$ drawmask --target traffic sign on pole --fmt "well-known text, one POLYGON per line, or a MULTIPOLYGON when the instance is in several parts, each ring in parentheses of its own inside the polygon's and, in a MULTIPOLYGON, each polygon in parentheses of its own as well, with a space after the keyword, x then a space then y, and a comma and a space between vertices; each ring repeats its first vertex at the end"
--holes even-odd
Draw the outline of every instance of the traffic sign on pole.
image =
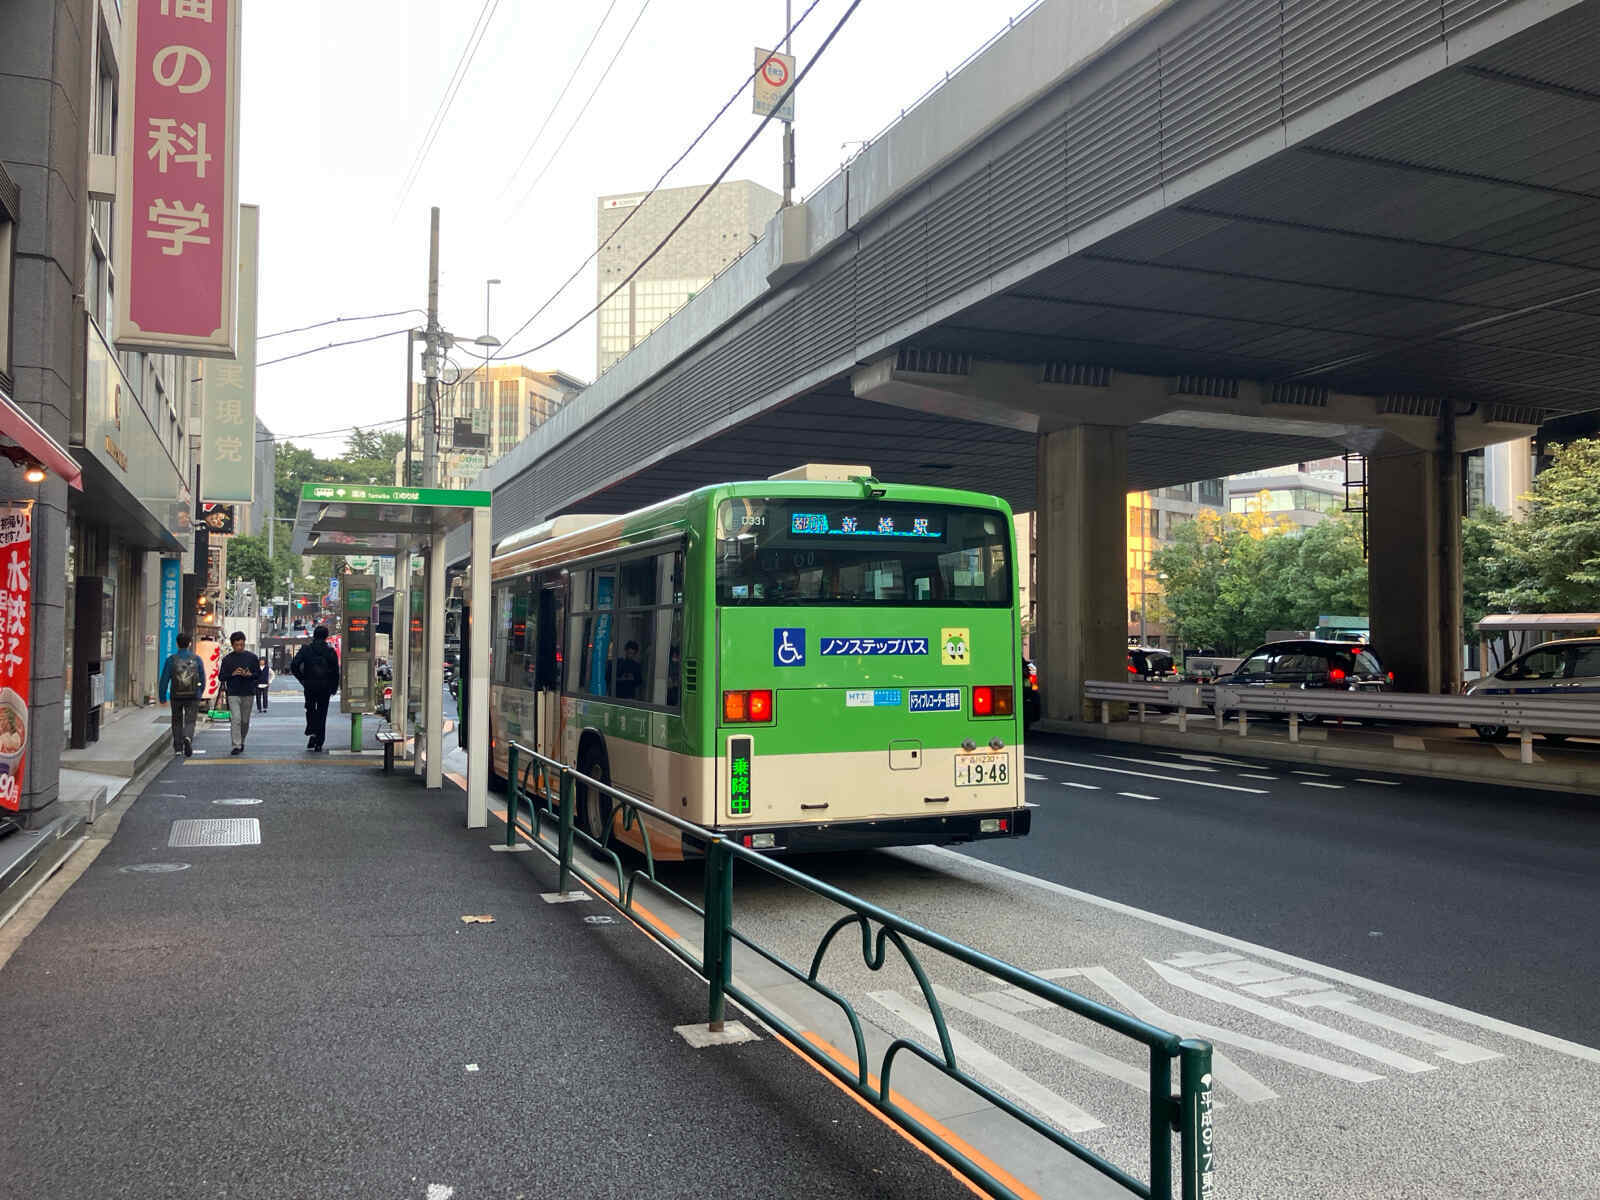
POLYGON ((777 119, 786 122, 794 121, 794 99, 792 91, 779 107, 778 100, 790 86, 795 74, 795 58, 790 55, 758 48, 755 52, 756 75, 754 81, 753 112, 761 117, 775 112, 777 119))

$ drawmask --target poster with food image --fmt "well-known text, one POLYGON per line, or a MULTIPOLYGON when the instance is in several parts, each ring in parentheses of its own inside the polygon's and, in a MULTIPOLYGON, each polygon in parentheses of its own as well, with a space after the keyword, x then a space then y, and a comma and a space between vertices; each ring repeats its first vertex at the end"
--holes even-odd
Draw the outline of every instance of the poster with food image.
POLYGON ((19 811, 28 742, 31 654, 31 502, 0 505, 0 809, 19 811))
POLYGON ((223 643, 219 640, 203 637, 197 640, 193 648, 205 667, 206 673, 202 696, 209 699, 218 695, 220 682, 220 665, 224 652, 223 643))

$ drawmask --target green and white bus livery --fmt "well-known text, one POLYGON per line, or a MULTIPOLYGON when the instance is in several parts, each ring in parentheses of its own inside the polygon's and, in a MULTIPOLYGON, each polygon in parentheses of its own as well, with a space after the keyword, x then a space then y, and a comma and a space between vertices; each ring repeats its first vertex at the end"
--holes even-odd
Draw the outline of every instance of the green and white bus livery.
MULTIPOLYGON (((1020 639, 1011 512, 998 497, 941 488, 887 484, 865 477, 825 480, 782 478, 707 487, 624 516, 558 518, 502 542, 492 565, 491 748, 495 774, 504 775, 510 739, 576 765, 580 771, 759 850, 796 851, 955 842, 1026 835, 1031 824, 1023 789, 1020 639)), ((578 821, 595 837, 613 825, 615 838, 639 846, 637 830, 623 831, 604 795, 579 788, 578 821)), ((697 853, 668 828, 651 828, 652 851, 659 859, 697 853)))

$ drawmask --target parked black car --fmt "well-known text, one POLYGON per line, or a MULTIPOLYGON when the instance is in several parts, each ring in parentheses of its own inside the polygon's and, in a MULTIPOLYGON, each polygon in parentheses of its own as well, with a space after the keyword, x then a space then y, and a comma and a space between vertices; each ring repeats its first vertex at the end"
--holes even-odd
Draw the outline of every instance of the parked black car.
POLYGON ((1172 654, 1157 647, 1139 646, 1129 646, 1127 652, 1127 670, 1130 680, 1161 681, 1176 681, 1179 677, 1172 654))
MULTIPOLYGON (((1233 674, 1218 678, 1218 685, 1298 689, 1329 689, 1359 692, 1376 692, 1392 690, 1392 673, 1385 672, 1369 647, 1359 643, 1307 639, 1275 642, 1258 647, 1244 660, 1233 674)), ((1313 722, 1318 718, 1314 714, 1305 714, 1302 719, 1313 722)))

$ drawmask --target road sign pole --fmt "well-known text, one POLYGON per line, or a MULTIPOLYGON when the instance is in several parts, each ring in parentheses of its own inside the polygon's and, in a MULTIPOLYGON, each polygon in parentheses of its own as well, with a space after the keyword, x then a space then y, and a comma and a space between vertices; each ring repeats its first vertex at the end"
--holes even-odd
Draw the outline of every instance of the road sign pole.
MULTIPOLYGON (((782 206, 786 208, 791 206, 795 179, 795 149, 793 125, 792 121, 784 121, 782 150, 783 158, 782 170, 783 188, 782 206)), ((786 55, 792 55, 790 32, 792 28, 792 11, 791 0, 785 0, 785 33, 783 50, 786 55)))

